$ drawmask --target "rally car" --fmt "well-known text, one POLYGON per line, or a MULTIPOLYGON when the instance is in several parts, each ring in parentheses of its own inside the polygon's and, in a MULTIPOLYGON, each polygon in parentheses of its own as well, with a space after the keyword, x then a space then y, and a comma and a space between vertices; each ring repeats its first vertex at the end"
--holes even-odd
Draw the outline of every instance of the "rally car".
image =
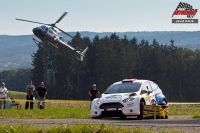
POLYGON ((98 98, 94 99, 91 104, 91 117, 93 118, 112 117, 116 117, 125 118, 128 116, 137 116, 138 119, 143 119, 143 115, 144 105, 150 105, 154 104, 158 101, 161 104, 167 104, 167 101, 160 89, 157 84, 152 81, 148 80, 128 79, 124 79, 124 80, 117 82, 114 83, 106 89, 104 93, 98 98), (164 101, 166 102, 161 102, 161 98, 165 98, 164 101))

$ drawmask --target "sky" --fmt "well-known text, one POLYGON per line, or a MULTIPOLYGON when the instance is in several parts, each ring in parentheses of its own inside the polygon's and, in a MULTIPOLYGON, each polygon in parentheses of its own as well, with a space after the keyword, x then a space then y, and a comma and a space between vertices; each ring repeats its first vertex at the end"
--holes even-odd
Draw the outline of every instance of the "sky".
MULTIPOLYGON (((17 18, 39 22, 50 24, 55 22, 64 12, 69 12, 56 26, 67 32, 79 32, 83 31, 98 32, 126 32, 149 31, 200 31, 200 22, 197 24, 172 24, 172 14, 180 2, 184 2, 192 5, 194 9, 199 9, 194 19, 200 19, 200 0, 186 0, 182 1, 178 0, 0 0, 0 35, 26 35, 33 34, 32 31, 33 28, 42 25, 20 21, 14 20, 17 18)), ((188 18, 185 16, 180 16, 184 19, 188 18)))

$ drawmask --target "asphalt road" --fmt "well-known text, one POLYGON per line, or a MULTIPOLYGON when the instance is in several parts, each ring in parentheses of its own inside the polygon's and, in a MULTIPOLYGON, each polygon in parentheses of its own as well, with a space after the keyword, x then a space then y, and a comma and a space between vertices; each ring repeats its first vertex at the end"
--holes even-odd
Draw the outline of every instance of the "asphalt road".
POLYGON ((122 120, 118 118, 113 118, 93 119, 0 119, 0 124, 12 124, 10 125, 17 124, 31 125, 44 126, 62 125, 81 124, 97 124, 114 125, 119 126, 136 127, 140 127, 144 128, 148 130, 159 131, 168 130, 174 130, 184 132, 190 132, 200 133, 200 119, 192 119, 188 116, 169 116, 169 119, 151 119, 137 120, 134 118, 128 118, 124 120, 122 120))

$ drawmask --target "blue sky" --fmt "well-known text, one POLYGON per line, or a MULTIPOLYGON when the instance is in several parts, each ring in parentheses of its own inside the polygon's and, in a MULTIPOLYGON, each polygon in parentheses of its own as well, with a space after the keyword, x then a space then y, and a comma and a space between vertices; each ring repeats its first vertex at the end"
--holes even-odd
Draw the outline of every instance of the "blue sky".
MULTIPOLYGON (((173 12, 179 4, 180 0, 114 0, 50 0, 0 0, 0 35, 22 35, 33 34, 31 30, 35 27, 40 26, 39 24, 29 23, 28 22, 16 21, 15 18, 19 18, 29 20, 46 23, 53 23, 62 15, 64 11, 68 12, 67 16, 61 21, 56 25, 60 28, 67 32, 76 31, 106 32, 117 32, 140 31, 200 31, 200 22, 197 24, 172 24, 171 21, 173 12)), ((182 1, 192 5, 194 9, 200 10, 200 0, 186 0, 182 1)), ((200 12, 198 12, 194 18, 200 20, 200 12)), ((187 18, 184 15, 183 18, 187 18)))

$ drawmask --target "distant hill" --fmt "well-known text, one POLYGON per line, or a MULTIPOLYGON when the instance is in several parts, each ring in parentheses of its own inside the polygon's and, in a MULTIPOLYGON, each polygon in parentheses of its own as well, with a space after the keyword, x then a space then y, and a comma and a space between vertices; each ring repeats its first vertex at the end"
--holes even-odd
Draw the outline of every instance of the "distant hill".
MULTIPOLYGON (((10 35, 0 35, 0 51, 1 49, 0 56, 0 71, 5 70, 32 67, 31 64, 32 61, 31 56, 37 49, 37 45, 33 42, 32 38, 37 38, 33 35, 9 36, 10 35)), ((183 31, 161 31, 147 32, 143 31, 145 32, 116 32, 116 36, 117 35, 122 38, 126 35, 127 39, 132 39, 133 37, 137 38, 139 43, 142 39, 148 40, 150 44, 155 38, 160 44, 169 44, 170 40, 173 39, 175 45, 183 47, 190 48, 194 50, 197 48, 200 49, 200 31, 189 32, 183 31)), ((94 32, 82 31, 84 32, 79 32, 81 35, 81 37, 88 37, 92 39, 97 35, 101 38, 106 36, 110 36, 113 32, 94 32)), ((62 33, 61 34, 66 41, 70 40, 71 38, 62 33)), ((75 32, 67 32, 73 36, 77 33, 75 32)))

